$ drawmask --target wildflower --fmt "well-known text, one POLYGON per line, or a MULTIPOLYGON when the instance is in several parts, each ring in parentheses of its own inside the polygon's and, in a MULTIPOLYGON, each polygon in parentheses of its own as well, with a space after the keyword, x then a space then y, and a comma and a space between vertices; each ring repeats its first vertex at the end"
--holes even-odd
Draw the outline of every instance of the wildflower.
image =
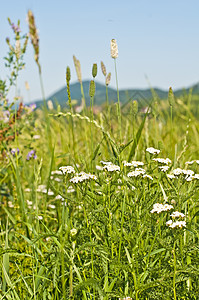
POLYGON ((77 234, 77 230, 74 228, 70 230, 70 232, 71 236, 75 236, 77 234))
POLYGON ((35 107, 36 109, 36 104, 34 103, 35 104, 31 104, 28 106, 23 107, 26 109, 28 114, 29 114, 34 111, 35 107))
POLYGON ((52 209, 55 209, 57 207, 55 205, 51 204, 49 204, 48 207, 52 209))
POLYGON ((186 182, 187 180, 188 182, 193 180, 195 177, 196 176, 186 176, 185 180, 186 178, 186 182))
POLYGON ((191 160, 193 161, 188 161, 184 163, 187 164, 193 164, 195 161, 198 165, 199 164, 199 160, 191 160))
POLYGON ((133 171, 128 173, 127 176, 130 177, 136 177, 140 175, 143 175, 147 172, 143 169, 141 168, 137 168, 133 171))
POLYGON ((57 200, 65 201, 64 200, 64 198, 60 195, 58 195, 54 198, 57 200))
POLYGON ((120 167, 118 165, 110 164, 111 165, 108 164, 104 166, 103 169, 106 169, 110 172, 116 171, 120 171, 120 167))
POLYGON ((154 154, 159 154, 160 152, 161 151, 152 147, 150 147, 145 150, 151 154, 156 155, 154 154))
POLYGON ((104 168, 98 165, 96 165, 96 169, 100 171, 100 170, 104 170, 102 169, 104 168))
POLYGON ((164 172, 166 172, 169 168, 169 166, 160 166, 159 169, 164 172))
POLYGON ((149 212, 151 213, 155 213, 155 212, 159 214, 160 213, 163 211, 167 211, 173 209, 173 206, 168 204, 164 204, 156 203, 153 205, 153 209, 149 212))
POLYGON ((46 185, 39 185, 37 189, 38 192, 42 192, 42 190, 46 188, 46 185))
POLYGON ((194 174, 194 171, 190 170, 182 170, 182 172, 184 175, 191 176, 194 174))
POLYGON ((13 201, 8 201, 8 207, 13 208, 14 208, 14 206, 12 202, 13 201))
POLYGON ((35 135, 34 134, 33 139, 40 139, 40 135, 35 135))
POLYGON ((10 149, 12 150, 10 151, 13 156, 19 155, 19 148, 12 148, 14 149, 10 149))
POLYGON ((36 151, 35 150, 31 150, 27 155, 26 160, 30 160, 31 158, 36 159, 37 159, 36 151))
POLYGON ((199 174, 195 174, 194 177, 195 179, 199 179, 199 174))
POLYGON ((54 192, 50 190, 46 191, 48 190, 46 188, 41 191, 41 192, 45 194, 48 193, 49 196, 53 196, 54 194, 54 192))
POLYGON ((172 213, 171 216, 173 218, 179 217, 184 218, 185 216, 183 213, 176 211, 172 213))
POLYGON ((175 179, 176 177, 172 174, 167 174, 167 177, 170 179, 175 179))
POLYGON ((179 228, 186 227, 186 221, 178 221, 174 222, 171 220, 170 220, 166 222, 166 225, 170 227, 170 228, 174 228, 178 227, 179 228))
POLYGON ((70 179, 70 182, 75 183, 81 182, 87 180, 91 179, 96 180, 97 178, 96 176, 89 173, 88 174, 84 172, 80 172, 80 173, 76 175, 76 176, 70 179))
POLYGON ((62 175, 62 171, 56 170, 52 171, 51 170, 51 175, 62 175))
POLYGON ((11 23, 11 27, 15 33, 20 33, 21 31, 18 25, 16 25, 13 23, 11 23))
POLYGON ((115 59, 118 57, 118 48, 117 44, 116 39, 112 39, 111 42, 111 57, 115 59))
POLYGON ((131 166, 136 167, 145 165, 144 164, 144 163, 139 161, 135 161, 129 162, 123 161, 124 166, 131 166))
POLYGON ((99 161, 103 164, 106 165, 112 165, 112 162, 99 161))
POLYGON ((153 160, 163 164, 167 164, 172 162, 171 161, 169 158, 163 159, 165 158, 154 158, 153 160))
POLYGON ((147 178, 151 180, 153 180, 153 178, 149 175, 145 174, 144 176, 143 174, 143 178, 147 178))
POLYGON ((177 176, 183 173, 183 170, 181 168, 178 168, 174 169, 172 173, 176 176, 177 176))
POLYGON ((67 190, 67 193, 71 193, 75 192, 75 189, 71 186, 69 186, 67 190))
POLYGON ((63 166, 59 168, 63 173, 64 174, 69 173, 67 174, 75 173, 75 171, 73 167, 71 166, 63 166))
POLYGON ((52 178, 50 178, 57 182, 61 182, 61 179, 59 178, 53 178, 53 175, 52 178))
POLYGON ((31 208, 32 204, 32 201, 26 200, 28 201, 26 201, 29 208, 31 208))
POLYGON ((38 220, 42 220, 44 218, 42 216, 38 216, 38 220))

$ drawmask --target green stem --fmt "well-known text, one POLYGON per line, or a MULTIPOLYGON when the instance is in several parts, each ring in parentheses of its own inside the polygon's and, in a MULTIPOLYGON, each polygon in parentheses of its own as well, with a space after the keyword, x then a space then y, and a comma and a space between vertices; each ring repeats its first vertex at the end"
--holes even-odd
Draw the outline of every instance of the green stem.
POLYGON ((176 262, 175 247, 175 241, 174 243, 173 251, 174 263, 174 267, 173 282, 173 286, 174 300, 178 299, 176 297, 176 289, 175 285, 176 281, 176 262))
POLYGON ((46 125, 46 132, 48 140, 49 151, 51 152, 52 150, 52 142, 50 126, 50 120, 48 114, 47 106, 44 90, 43 80, 42 78, 41 69, 39 72, 40 83, 42 95, 44 106, 44 114, 46 125))
POLYGON ((119 126, 120 138, 120 142, 122 141, 122 137, 121 122, 121 110, 120 105, 119 92, 118 83, 117 72, 116 63, 116 59, 114 59, 115 65, 115 71, 116 81, 117 93, 118 103, 117 108, 118 122, 119 126))

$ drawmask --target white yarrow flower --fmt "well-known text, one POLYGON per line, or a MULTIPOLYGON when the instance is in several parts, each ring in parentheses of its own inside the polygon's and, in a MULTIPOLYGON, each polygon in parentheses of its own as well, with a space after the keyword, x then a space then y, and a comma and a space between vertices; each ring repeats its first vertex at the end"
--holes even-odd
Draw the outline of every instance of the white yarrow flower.
POLYGON ((174 206, 167 204, 156 203, 153 205, 153 209, 149 212, 154 213, 158 213, 158 214, 162 212, 163 211, 168 211, 174 208, 172 207, 174 206))
POLYGON ((171 216, 173 218, 180 218, 178 217, 183 218, 186 216, 182 213, 177 211, 176 211, 172 213, 171 216))
POLYGON ((110 164, 111 165, 106 165, 102 168, 105 169, 106 169, 110 172, 116 171, 120 171, 120 167, 118 165, 110 164))
POLYGON ((169 168, 169 166, 160 166, 159 169, 164 172, 166 172, 169 168))
POLYGON ((152 148, 154 147, 150 147, 145 150, 151 154, 156 155, 154 154, 159 154, 160 152, 160 150, 158 149, 152 148))
POLYGON ((75 171, 73 167, 71 166, 63 166, 59 168, 63 173, 64 174, 69 173, 67 174, 75 173, 75 171))
POLYGON ((170 227, 170 228, 174 228, 178 227, 179 228, 186 227, 186 221, 178 221, 174 222, 171 220, 170 220, 166 222, 166 225, 170 227))
POLYGON ((163 164, 167 164, 172 162, 171 161, 169 158, 163 159, 165 158, 154 158, 153 160, 163 164))

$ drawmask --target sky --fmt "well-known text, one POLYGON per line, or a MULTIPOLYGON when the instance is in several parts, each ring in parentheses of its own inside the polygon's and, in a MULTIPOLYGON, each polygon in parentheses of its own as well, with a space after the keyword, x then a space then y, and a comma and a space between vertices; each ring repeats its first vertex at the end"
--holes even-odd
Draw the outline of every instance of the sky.
MULTIPOLYGON (((199 23, 198 13, 199 9, 199 0, 193 0, 113 0, 25 0, 0 0, 0 79, 6 79, 8 71, 4 66, 4 58, 9 50, 5 40, 8 36, 14 42, 14 35, 7 21, 8 16, 15 24, 19 18, 21 22, 20 28, 24 34, 28 32, 27 13, 29 9, 33 12, 40 39, 40 60, 46 98, 65 86, 65 74, 67 65, 71 70, 71 83, 77 81, 73 60, 73 54, 80 60, 83 80, 92 80, 92 64, 97 62, 98 70, 96 81, 104 83, 105 79, 101 71, 100 62, 103 61, 108 72, 112 74, 110 87, 116 87, 114 60, 110 57, 110 39, 116 39, 118 46, 118 57, 116 61, 119 88, 147 88, 151 86, 168 90, 170 86, 174 89, 191 86, 199 81, 199 39, 198 35, 199 23)), ((17 85, 17 93, 23 97, 24 102, 33 101, 42 97, 37 65, 34 60, 34 52, 30 41, 24 59, 26 64, 25 69, 20 72, 17 85), (25 81, 29 82, 30 90, 29 96, 25 88, 25 81)), ((8 96, 12 98, 16 90, 14 88, 8 96)))

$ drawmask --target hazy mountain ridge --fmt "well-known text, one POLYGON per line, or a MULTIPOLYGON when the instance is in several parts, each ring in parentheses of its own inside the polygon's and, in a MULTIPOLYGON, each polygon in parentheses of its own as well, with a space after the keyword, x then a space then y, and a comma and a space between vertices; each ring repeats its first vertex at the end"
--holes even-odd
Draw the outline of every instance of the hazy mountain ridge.
MULTIPOLYGON (((120 89, 120 101, 123 103, 129 100, 129 99, 133 100, 142 101, 143 104, 148 102, 149 100, 153 98, 153 92, 161 99, 166 99, 168 96, 168 90, 165 90, 157 88, 149 89, 120 89)), ((48 97, 46 101, 51 100, 55 106, 58 104, 62 107, 65 106, 68 100, 67 90, 66 86, 59 90, 48 97)), ((94 105, 100 105, 106 101, 106 86, 96 81, 95 83, 96 89, 94 100, 94 105)), ((76 82, 70 85, 71 100, 77 100, 77 105, 81 105, 81 90, 79 82, 76 82)), ((199 94, 199 83, 198 83, 188 88, 175 90, 174 93, 177 98, 178 97, 186 93, 189 93, 190 89, 192 89, 192 94, 199 94)), ((90 105, 89 88, 90 84, 90 80, 83 81, 83 87, 87 106, 90 105)), ((117 90, 108 86, 108 94, 109 102, 117 102, 117 90)), ((43 100, 38 100, 34 102, 36 102, 39 108, 43 104, 43 100)))

